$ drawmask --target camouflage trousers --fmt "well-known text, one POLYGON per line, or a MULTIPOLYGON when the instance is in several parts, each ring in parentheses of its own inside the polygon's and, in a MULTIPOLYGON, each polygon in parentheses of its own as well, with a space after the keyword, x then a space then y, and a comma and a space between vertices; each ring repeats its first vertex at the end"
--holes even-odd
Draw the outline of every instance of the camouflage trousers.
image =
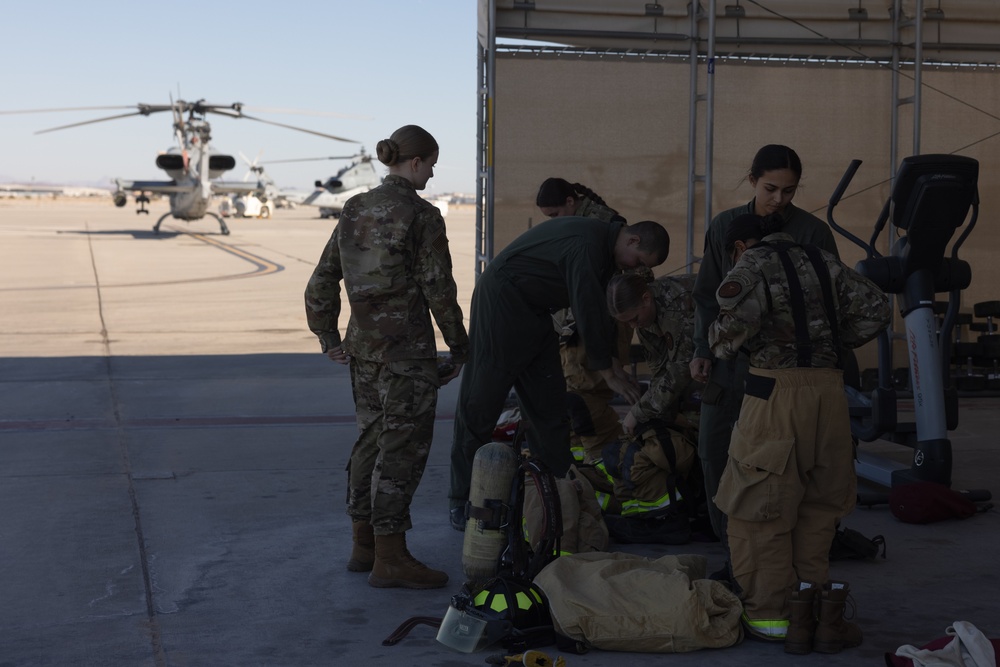
POLYGON ((377 536, 404 532, 412 527, 410 516, 410 504, 423 473, 430 450, 439 384, 435 359, 377 362, 352 358, 350 366, 359 435, 352 451, 348 468, 347 512, 353 519, 370 521, 377 536))

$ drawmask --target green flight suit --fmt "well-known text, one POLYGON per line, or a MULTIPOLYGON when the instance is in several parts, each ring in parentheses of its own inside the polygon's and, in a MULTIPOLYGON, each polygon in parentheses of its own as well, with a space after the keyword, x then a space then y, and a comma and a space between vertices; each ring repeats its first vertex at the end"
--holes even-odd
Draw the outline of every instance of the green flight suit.
POLYGON ((463 507, 468 499, 473 459, 478 448, 490 440, 511 388, 515 388, 523 418, 529 422, 528 447, 558 476, 564 475, 573 461, 570 451, 565 378, 561 367, 558 337, 553 327, 552 314, 557 309, 572 308, 591 370, 610 369, 615 345, 613 321, 606 308, 605 287, 616 270, 614 247, 624 222, 575 217, 549 219, 523 233, 493 259, 478 280, 472 297, 470 321, 470 356, 462 374, 451 457, 450 507, 463 507))

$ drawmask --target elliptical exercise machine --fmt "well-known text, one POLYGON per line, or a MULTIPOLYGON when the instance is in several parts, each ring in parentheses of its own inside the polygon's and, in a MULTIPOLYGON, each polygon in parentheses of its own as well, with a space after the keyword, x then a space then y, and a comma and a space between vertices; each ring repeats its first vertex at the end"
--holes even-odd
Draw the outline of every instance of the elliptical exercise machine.
MULTIPOLYGON (((878 336, 878 383, 869 396, 852 387, 847 387, 853 435, 862 441, 888 440, 914 449, 910 467, 859 450, 857 466, 858 475, 887 488, 918 481, 931 481, 951 487, 952 453, 948 432, 958 426, 958 395, 951 381, 950 364, 951 335, 958 317, 961 291, 971 285, 971 266, 958 257, 958 251, 974 227, 978 216, 978 160, 956 155, 930 154, 907 157, 901 163, 890 196, 877 219, 870 242, 865 242, 834 222, 833 212, 862 162, 853 159, 829 201, 826 218, 831 227, 866 251, 866 257, 854 268, 889 294, 895 295, 905 326, 905 338, 913 400, 914 422, 900 422, 898 413, 897 392, 893 384, 892 327, 878 336), (900 234, 885 257, 875 249, 875 242, 889 222, 900 234), (948 292, 948 306, 940 328, 933 311, 935 294, 948 292), (953 245, 950 256, 945 256, 947 245, 972 210, 968 225, 953 245)), ((990 500, 990 491, 981 490, 964 492, 971 501, 990 500)))

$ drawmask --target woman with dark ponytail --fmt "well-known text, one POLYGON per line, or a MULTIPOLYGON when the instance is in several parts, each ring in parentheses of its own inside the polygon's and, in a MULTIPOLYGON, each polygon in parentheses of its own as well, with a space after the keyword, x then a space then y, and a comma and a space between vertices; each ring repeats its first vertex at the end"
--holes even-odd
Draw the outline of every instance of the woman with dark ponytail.
POLYGON ((571 183, 564 179, 556 177, 545 179, 541 185, 536 196, 536 204, 544 215, 550 218, 571 216, 590 217, 608 221, 617 216, 618 212, 608 206, 604 200, 589 188, 579 183, 571 183))

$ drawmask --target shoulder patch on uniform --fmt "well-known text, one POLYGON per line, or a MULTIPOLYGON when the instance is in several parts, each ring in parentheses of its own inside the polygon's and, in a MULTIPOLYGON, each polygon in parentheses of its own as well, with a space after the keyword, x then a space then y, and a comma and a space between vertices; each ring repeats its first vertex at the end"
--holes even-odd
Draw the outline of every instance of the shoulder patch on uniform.
POLYGON ((731 280, 721 285, 718 290, 718 295, 724 298, 731 298, 740 294, 743 290, 743 284, 738 281, 731 280))
POLYGON ((437 235, 434 240, 432 245, 434 253, 441 255, 447 255, 449 250, 448 240, 445 233, 442 232, 437 235))

